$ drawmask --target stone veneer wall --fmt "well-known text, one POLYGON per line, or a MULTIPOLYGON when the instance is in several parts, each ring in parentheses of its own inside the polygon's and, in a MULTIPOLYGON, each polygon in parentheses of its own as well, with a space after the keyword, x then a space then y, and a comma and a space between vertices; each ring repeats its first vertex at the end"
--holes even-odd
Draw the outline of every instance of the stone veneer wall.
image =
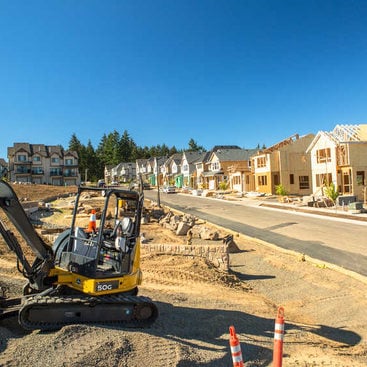
POLYGON ((205 245, 189 245, 167 244, 142 244, 141 247, 142 253, 146 252, 151 253, 160 253, 172 255, 176 254, 186 256, 201 257, 206 259, 216 267, 224 271, 229 271, 229 250, 227 244, 213 245, 215 244, 205 245))

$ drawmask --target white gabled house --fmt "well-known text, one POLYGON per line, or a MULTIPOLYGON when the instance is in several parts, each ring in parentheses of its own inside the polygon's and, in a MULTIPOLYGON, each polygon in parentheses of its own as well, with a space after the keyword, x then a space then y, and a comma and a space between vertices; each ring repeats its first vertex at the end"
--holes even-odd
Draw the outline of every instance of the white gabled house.
POLYGON ((367 124, 359 125, 336 125, 332 132, 319 131, 307 149, 311 156, 312 178, 312 187, 314 195, 323 196, 325 187, 333 183, 341 196, 355 196, 357 200, 364 201, 367 169, 367 124))
POLYGON ((203 154, 202 152, 194 151, 186 151, 182 153, 181 170, 183 181, 183 186, 194 188, 196 189, 197 187, 197 172, 196 168, 195 163, 201 161, 203 154))
POLYGON ((181 162, 182 158, 182 153, 176 153, 166 159, 162 166, 163 180, 164 185, 174 185, 179 188, 183 187, 182 186, 181 162))

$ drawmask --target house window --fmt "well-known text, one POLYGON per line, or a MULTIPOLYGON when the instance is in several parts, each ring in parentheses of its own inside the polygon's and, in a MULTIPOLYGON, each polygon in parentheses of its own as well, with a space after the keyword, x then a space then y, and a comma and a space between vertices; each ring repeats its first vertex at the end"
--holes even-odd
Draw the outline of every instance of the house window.
POLYGON ((258 176, 258 185, 261 186, 266 186, 267 184, 267 176, 265 175, 261 175, 263 176, 258 176))
POLYGON ((220 169, 220 167, 219 162, 214 162, 210 165, 212 166, 212 171, 216 171, 220 169))
POLYGON ((332 174, 330 173, 326 173, 324 174, 316 174, 316 187, 327 186, 332 182, 332 174))
POLYGON ((60 168, 51 168, 50 171, 50 176, 58 176, 62 175, 62 172, 60 168))
POLYGON ((34 167, 32 170, 32 174, 37 175, 42 175, 44 173, 42 168, 40 167, 34 167))
POLYGON ((348 170, 343 172, 343 193, 350 193, 352 191, 351 188, 351 181, 350 170, 348 170))
POLYGON ((317 161, 317 163, 320 163, 331 162, 331 152, 330 148, 325 148, 327 149, 321 149, 316 151, 317 161))
POLYGON ((258 157, 257 160, 257 167, 259 168, 266 167, 266 157, 258 157))
POLYGON ((233 182, 232 180, 233 185, 239 185, 241 183, 240 176, 233 176, 233 182))
POLYGON ((294 184, 294 174, 290 174, 289 178, 291 186, 292 185, 294 184))
POLYGON ((64 176, 67 177, 76 177, 77 175, 76 176, 76 171, 73 169, 65 169, 64 172, 64 176))
POLYGON ((363 171, 357 171, 356 176, 356 181, 358 186, 364 185, 365 179, 365 172, 363 171))
POLYGON ((309 176, 299 176, 299 189, 309 189, 310 187, 309 180, 309 176))
POLYGON ((67 159, 65 159, 65 165, 69 166, 73 165, 73 159, 69 158, 67 159))
POLYGON ((40 156, 34 156, 33 158, 33 162, 38 163, 42 160, 41 159, 40 156))
POLYGON ((26 162, 27 160, 27 156, 25 155, 18 155, 17 157, 17 161, 20 162, 26 162))
POLYGON ((51 159, 51 163, 56 164, 60 163, 59 162, 59 158, 57 157, 52 157, 51 159))

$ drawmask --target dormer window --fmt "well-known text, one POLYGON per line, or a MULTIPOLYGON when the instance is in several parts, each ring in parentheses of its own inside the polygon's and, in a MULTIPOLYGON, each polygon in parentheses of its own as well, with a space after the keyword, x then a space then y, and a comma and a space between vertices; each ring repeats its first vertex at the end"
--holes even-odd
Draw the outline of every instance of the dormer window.
POLYGON ((26 162, 27 160, 27 156, 22 154, 18 154, 20 155, 17 155, 17 161, 20 162, 26 162))

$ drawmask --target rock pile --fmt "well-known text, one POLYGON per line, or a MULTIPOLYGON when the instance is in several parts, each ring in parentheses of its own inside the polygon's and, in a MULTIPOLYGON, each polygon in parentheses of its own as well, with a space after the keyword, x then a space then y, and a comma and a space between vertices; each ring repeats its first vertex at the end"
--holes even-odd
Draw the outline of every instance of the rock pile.
POLYGON ((216 230, 203 225, 203 223, 200 224, 198 218, 191 215, 186 214, 182 215, 174 214, 171 210, 166 215, 162 216, 159 220, 160 225, 165 228, 169 229, 175 232, 179 236, 187 236, 190 238, 200 238, 204 240, 212 240, 214 241, 219 240, 219 232, 216 230))

